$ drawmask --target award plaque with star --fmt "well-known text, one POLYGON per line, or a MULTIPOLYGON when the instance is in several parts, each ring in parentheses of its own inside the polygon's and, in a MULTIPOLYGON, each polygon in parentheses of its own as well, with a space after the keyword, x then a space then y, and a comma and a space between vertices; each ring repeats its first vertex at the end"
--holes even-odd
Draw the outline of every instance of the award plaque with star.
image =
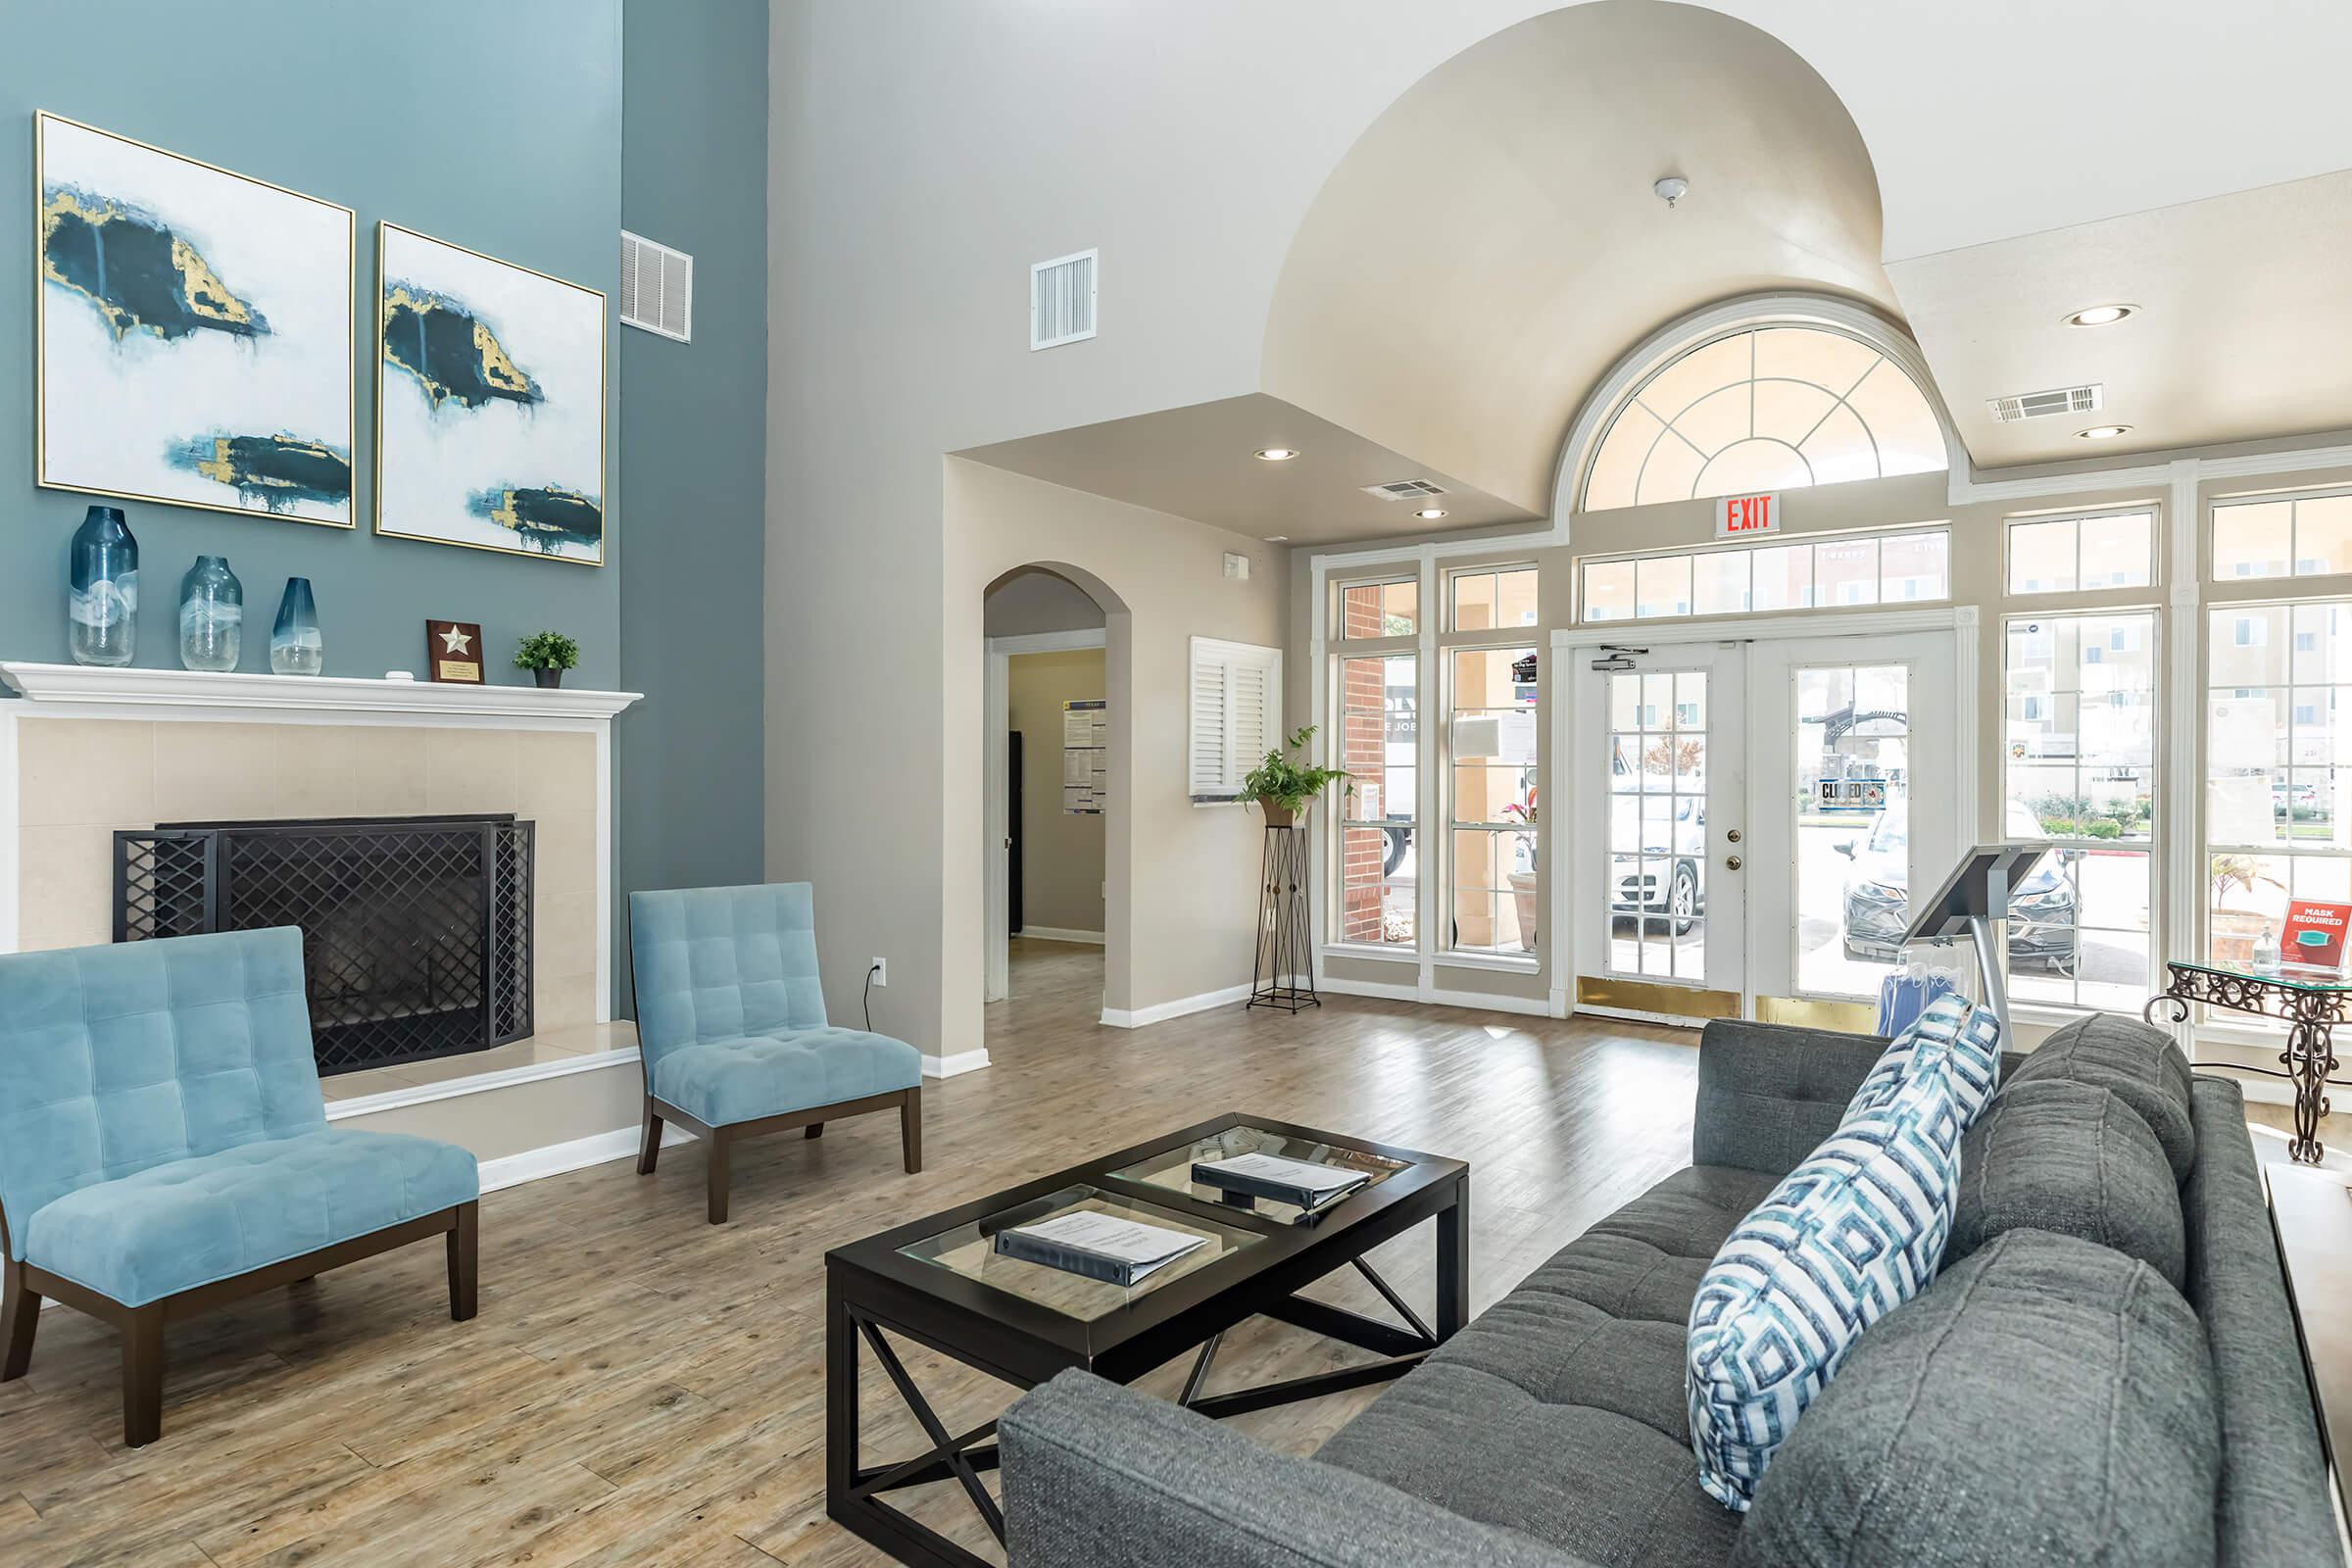
POLYGON ((483 684, 485 680, 482 659, 482 636, 479 624, 428 619, 426 636, 428 678, 435 682, 483 684))

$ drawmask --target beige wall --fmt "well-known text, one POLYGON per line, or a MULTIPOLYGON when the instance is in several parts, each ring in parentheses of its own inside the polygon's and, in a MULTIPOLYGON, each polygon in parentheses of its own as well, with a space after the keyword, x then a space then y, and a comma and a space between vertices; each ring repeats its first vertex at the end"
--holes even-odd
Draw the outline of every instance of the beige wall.
POLYGON ((1009 727, 1023 736, 1023 804, 1021 833, 1024 926, 1101 934, 1104 929, 1105 819, 1100 815, 1071 814, 1062 810, 1062 723, 1064 703, 1104 698, 1106 655, 1102 649, 1016 655, 1007 660, 1009 727))
POLYGON ((1105 1008, 1136 1010, 1248 983, 1260 832, 1256 817, 1237 806, 1196 807, 1188 797, 1186 773, 1190 638, 1196 635, 1279 647, 1287 589, 1284 565, 1259 542, 960 460, 945 464, 946 552, 943 757, 947 799, 941 1043, 951 1053, 980 1044, 984 926, 982 793, 970 785, 982 769, 982 609, 987 586, 1016 566, 1042 563, 1086 587, 1106 610, 1105 695, 1111 706, 1110 801, 1106 815, 1105 1008), (1231 550, 1252 555, 1252 576, 1241 582, 1223 577, 1222 557, 1231 550))
POLYGON ((1082 588, 1052 572, 1035 568, 1018 570, 990 589, 985 602, 985 631, 990 638, 1032 635, 1061 631, 1102 628, 1104 624, 1104 612, 1082 588))
POLYGON ((18 855, 20 947, 29 951, 111 941, 112 832, 169 822, 487 811, 518 813, 535 821, 535 1022, 544 1031, 590 1023, 596 1017, 596 740, 587 733, 489 729, 289 724, 27 716, 16 719, 21 827, 18 855))

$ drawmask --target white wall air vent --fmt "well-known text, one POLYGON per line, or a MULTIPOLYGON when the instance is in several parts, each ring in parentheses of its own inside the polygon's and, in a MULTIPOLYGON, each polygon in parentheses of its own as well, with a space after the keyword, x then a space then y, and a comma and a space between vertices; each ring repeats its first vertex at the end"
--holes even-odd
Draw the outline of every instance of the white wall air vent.
POLYGON ((2103 403, 2103 385, 2094 383, 1987 400, 1995 422, 2006 423, 2057 415, 2073 415, 2097 411, 2103 403))
POLYGON ((1030 331, 1032 351, 1092 339, 1097 335, 1098 251, 1092 249, 1033 265, 1031 277, 1030 331))
POLYGON ((1385 500, 1394 501, 1416 500, 1440 496, 1446 493, 1443 487, 1431 481, 1416 478, 1407 480, 1359 487, 1366 493, 1385 500))
POLYGON ((623 230, 619 310, 621 322, 680 341, 691 341, 693 257, 623 230))

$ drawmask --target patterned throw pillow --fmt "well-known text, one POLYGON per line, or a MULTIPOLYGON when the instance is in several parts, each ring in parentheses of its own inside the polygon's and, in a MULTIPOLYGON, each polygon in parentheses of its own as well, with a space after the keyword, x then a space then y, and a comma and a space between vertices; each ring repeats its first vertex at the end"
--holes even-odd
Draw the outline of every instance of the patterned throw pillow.
POLYGON ((1691 1438, 1704 1490, 1734 1510, 1746 1511, 1770 1458, 1867 1327, 1932 1283, 1949 1236, 1959 1183, 1958 1155, 1964 1121, 1952 1074, 1925 1069, 1901 1081, 1877 1104, 1842 1125, 1753 1210, 1715 1255, 1694 1297, 1688 1345, 1687 1389, 1691 1438))
POLYGON ((1964 1130, 1980 1115, 1997 1088, 2000 1059, 2000 1027, 1996 1014, 1958 996, 1948 995, 1937 999, 1886 1048, 1850 1102, 1841 1120, 1847 1120, 1883 1102, 1919 1068, 1949 1069, 1964 1130))

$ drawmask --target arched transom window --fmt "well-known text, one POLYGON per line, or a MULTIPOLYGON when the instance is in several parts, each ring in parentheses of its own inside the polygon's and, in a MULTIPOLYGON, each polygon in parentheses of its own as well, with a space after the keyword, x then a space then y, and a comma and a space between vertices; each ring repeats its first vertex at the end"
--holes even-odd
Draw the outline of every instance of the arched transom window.
POLYGON ((1871 344, 1841 331, 1808 325, 1773 325, 1739 330, 1686 351, 1644 379, 1620 406, 1599 444, 1586 482, 1582 509, 1589 511, 1941 470, 1949 466, 1941 425, 1930 403, 1903 368, 1871 344))

